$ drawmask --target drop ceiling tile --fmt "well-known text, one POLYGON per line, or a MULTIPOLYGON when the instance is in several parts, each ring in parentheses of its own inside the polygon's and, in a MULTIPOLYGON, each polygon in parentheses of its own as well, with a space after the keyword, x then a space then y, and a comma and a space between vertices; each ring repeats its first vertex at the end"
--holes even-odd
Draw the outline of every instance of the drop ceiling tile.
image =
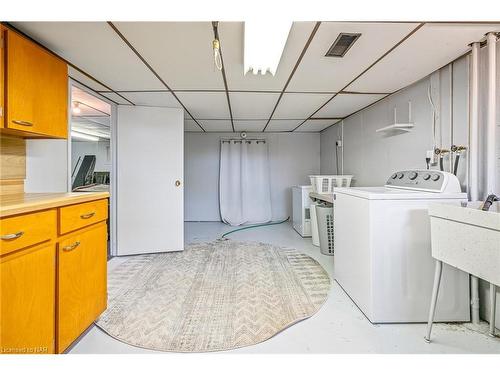
POLYGON ((235 131, 239 131, 240 132, 242 131, 261 132, 264 128, 267 122, 267 119, 262 119, 258 120, 234 120, 235 131))
POLYGON ((93 79, 90 78, 84 74, 70 66, 68 66, 68 73, 69 77, 85 85, 96 91, 108 91, 109 89, 102 85, 98 83, 93 79))
POLYGON ((104 96, 118 104, 127 105, 132 105, 132 104, 122 97, 116 93, 112 92, 101 92, 100 95, 104 96))
POLYGON ((198 126, 194 120, 186 120, 185 118, 184 123, 184 131, 191 132, 202 132, 203 130, 198 126))
POLYGON ((314 94, 284 93, 274 114, 272 119, 303 119, 307 118, 334 94, 314 94))
POLYGON ((137 105, 152 106, 164 107, 177 108, 182 108, 181 104, 180 104, 170 92, 121 92, 120 94, 130 100, 137 105))
POLYGON ((362 23, 322 22, 306 53, 296 71, 287 89, 289 91, 339 91, 354 78, 419 25, 415 23, 362 23), (330 57, 325 57, 326 53, 341 32, 352 33, 362 33, 360 37, 342 58, 330 57))
POLYGON ((230 132, 234 131, 232 129, 231 120, 198 120, 198 122, 202 125, 206 132, 230 132))
POLYGON ((257 93, 253 92, 229 92, 233 116, 234 119, 268 119, 270 116, 279 96, 279 93, 265 93, 261 92, 257 93))
POLYGON ((244 22, 219 22, 219 33, 224 61, 229 90, 276 90, 281 91, 284 87, 288 78, 296 63, 315 25, 315 22, 293 22, 275 76, 273 76, 269 73, 263 76, 262 75, 244 74, 244 22))
POLYGON ((161 77, 173 89, 224 89, 223 81, 221 72, 214 68, 212 42, 214 38, 211 22, 116 22, 115 25, 161 77))
POLYGON ((312 119, 308 120, 303 124, 295 131, 300 132, 319 132, 336 123, 342 120, 340 119, 332 119, 324 120, 326 119, 318 120, 317 120, 312 119))
POLYGON ((386 96, 385 94, 338 94, 327 104, 312 117, 317 118, 325 117, 332 118, 342 118, 347 116, 358 110, 363 108, 386 96))
POLYGON ((177 92, 176 94, 195 119, 230 119, 226 95, 224 92, 177 92))
POLYGON ((147 90, 164 88, 161 83, 139 59, 133 52, 106 22, 15 22, 14 25, 56 53, 115 90, 147 90))
POLYGON ((469 50, 468 46, 471 42, 478 41, 483 38, 484 34, 490 31, 500 31, 500 23, 494 24, 426 24, 346 89, 356 91, 383 92, 393 92, 410 84, 417 81, 462 55, 469 50))
POLYGON ((305 120, 271 120, 269 123, 268 127, 266 128, 266 132, 278 132, 291 131, 304 121, 305 120))

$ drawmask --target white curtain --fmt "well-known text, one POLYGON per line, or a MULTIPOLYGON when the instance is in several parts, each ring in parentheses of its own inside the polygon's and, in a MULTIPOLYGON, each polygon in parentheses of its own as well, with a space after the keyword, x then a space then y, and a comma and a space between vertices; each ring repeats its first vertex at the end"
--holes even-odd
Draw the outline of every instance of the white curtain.
POLYGON ((272 218, 271 201, 269 157, 267 142, 263 140, 223 140, 221 141, 220 168, 220 184, 219 188, 220 200, 220 209, 222 220, 226 223, 234 226, 238 225, 269 222, 272 218))

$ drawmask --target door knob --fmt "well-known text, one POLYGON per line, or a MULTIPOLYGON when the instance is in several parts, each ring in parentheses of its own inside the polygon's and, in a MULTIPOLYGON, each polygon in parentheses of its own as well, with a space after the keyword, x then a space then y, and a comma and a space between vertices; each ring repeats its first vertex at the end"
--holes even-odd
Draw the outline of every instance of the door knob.
POLYGON ((175 186, 178 187, 182 184, 181 183, 180 180, 176 180, 175 182, 175 186))

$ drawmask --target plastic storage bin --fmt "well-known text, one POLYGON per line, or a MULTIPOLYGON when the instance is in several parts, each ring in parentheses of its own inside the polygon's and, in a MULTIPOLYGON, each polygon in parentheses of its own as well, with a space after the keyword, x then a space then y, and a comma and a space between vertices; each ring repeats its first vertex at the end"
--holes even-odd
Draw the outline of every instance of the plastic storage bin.
POLYGON ((310 205, 311 228, 312 245, 316 246, 320 246, 319 239, 318 226, 317 222, 316 207, 320 204, 317 202, 312 202, 310 205))
POLYGON ((334 255, 334 230, 333 209, 333 205, 317 205, 316 210, 317 222, 319 238, 320 248, 321 253, 327 255, 334 255))
POLYGON ((312 191, 319 194, 326 194, 333 193, 334 187, 350 187, 353 175, 309 175, 312 187, 312 191))

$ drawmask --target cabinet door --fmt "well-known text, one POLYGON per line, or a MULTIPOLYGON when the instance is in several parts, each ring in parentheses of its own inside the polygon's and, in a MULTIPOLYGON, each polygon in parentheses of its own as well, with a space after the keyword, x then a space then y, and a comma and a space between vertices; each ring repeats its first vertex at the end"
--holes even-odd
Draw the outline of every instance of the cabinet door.
POLYGON ((58 247, 58 305, 57 320, 58 324, 57 351, 62 352, 105 310, 107 302, 106 284, 107 280, 107 231, 106 222, 81 230, 59 242, 58 247))
POLYGON ((64 62, 27 39, 12 31, 7 29, 6 46, 7 61, 6 72, 6 82, 7 86, 6 101, 6 120, 5 127, 24 132, 26 136, 34 135, 59 138, 67 138, 67 124, 68 90, 67 67, 64 62))
POLYGON ((53 353, 55 349, 54 341, 55 337, 55 269, 56 261, 55 244, 49 244, 21 251, 4 256, 0 260, 0 293, 1 297, 0 332, 0 353, 53 353))

